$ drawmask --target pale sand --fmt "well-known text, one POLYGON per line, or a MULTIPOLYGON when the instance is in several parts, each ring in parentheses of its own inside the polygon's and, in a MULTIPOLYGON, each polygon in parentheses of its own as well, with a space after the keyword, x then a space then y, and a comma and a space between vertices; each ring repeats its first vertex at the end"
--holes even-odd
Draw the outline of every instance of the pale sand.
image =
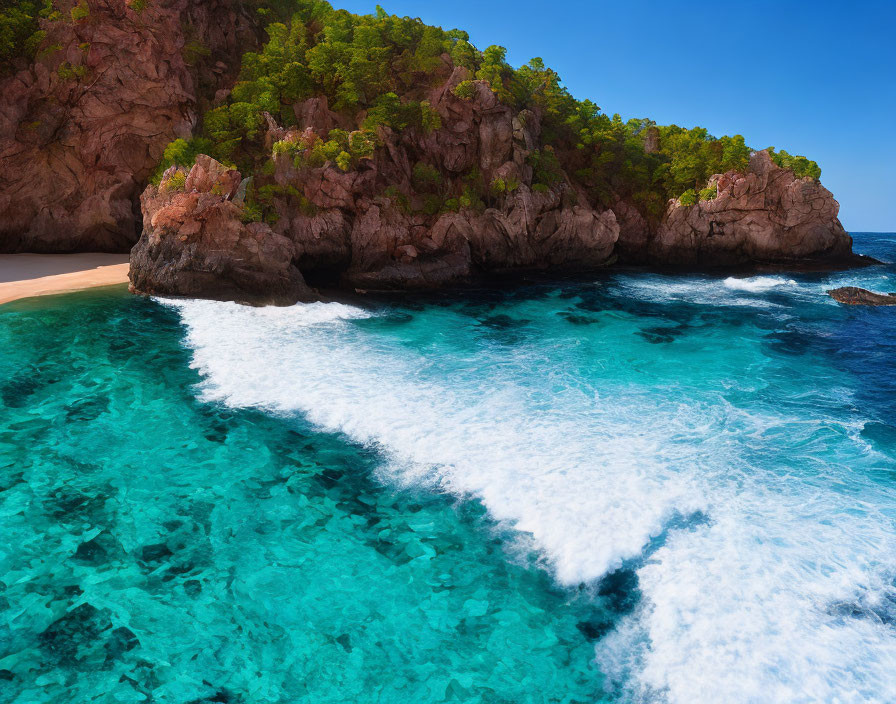
POLYGON ((128 254, 84 254, 56 255, 22 254, 0 255, 0 304, 27 297, 61 293, 95 287, 124 283, 128 282, 128 254))

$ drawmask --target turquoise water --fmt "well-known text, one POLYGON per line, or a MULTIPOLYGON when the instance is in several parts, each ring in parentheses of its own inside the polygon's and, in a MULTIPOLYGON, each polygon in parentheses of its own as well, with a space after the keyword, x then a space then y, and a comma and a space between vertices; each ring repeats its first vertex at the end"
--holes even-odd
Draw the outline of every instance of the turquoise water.
MULTIPOLYGON (((215 302, 142 300, 114 288, 0 306, 0 668, 0 701, 9 702, 595 702, 599 701, 738 702, 895 701, 896 686, 896 310, 841 307, 823 294, 832 284, 896 290, 896 266, 841 273, 734 277, 609 272, 590 279, 531 283, 515 289, 256 309, 215 302)), ((857 250, 896 260, 896 235, 857 236, 857 250)))

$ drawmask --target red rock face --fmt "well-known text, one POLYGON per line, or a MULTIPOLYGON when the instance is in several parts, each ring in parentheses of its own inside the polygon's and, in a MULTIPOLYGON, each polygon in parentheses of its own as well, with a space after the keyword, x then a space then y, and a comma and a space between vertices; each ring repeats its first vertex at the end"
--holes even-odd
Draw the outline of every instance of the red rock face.
MULTIPOLYGON (((471 100, 455 97, 452 88, 469 77, 465 69, 455 69, 444 85, 432 92, 429 100, 442 119, 442 127, 429 132, 380 128, 380 146, 371 158, 344 172, 332 162, 316 168, 298 167, 289 155, 275 153, 273 175, 254 177, 276 195, 270 203, 277 215, 275 226, 241 223, 243 210, 230 199, 241 190, 239 174, 202 155, 185 178, 185 190, 172 195, 163 188, 149 187, 143 197, 144 232, 132 256, 131 282, 135 291, 260 301, 266 292, 278 292, 270 299, 286 303, 311 294, 295 282, 299 271, 314 282, 370 289, 439 287, 495 272, 532 269, 591 270, 610 263, 620 251, 627 259, 663 265, 708 266, 850 257, 851 241, 837 219, 838 206, 829 192, 812 179, 795 179, 791 172, 773 165, 767 152, 754 153, 747 173, 715 175, 718 197, 687 208, 672 200, 663 220, 654 228, 630 205, 620 199, 612 210, 592 208, 586 195, 563 174, 550 187, 535 184, 528 158, 539 145, 540 118, 530 110, 516 114, 500 103, 485 83, 476 80, 471 100), (459 194, 475 169, 487 185, 498 179, 515 186, 487 197, 487 206, 463 207, 459 211, 425 214, 424 196, 415 190, 413 165, 422 163, 438 172, 440 193, 459 194)), ((295 114, 306 116, 308 123, 283 129, 268 115, 267 146, 282 140, 309 147, 336 119, 322 100, 314 99, 295 106, 295 114)))
POLYGON ((242 52, 259 41, 246 14, 231 0, 155 0, 136 12, 123 0, 89 0, 89 18, 78 22, 60 21, 47 25, 46 47, 61 46, 38 59, 33 67, 0 81, 0 252, 128 251, 138 237, 140 224, 138 199, 148 177, 159 162, 165 146, 176 137, 190 137, 202 96, 232 82, 242 52), (80 77, 65 69, 76 66, 80 77))
MULTIPOLYGON (((748 173, 717 175, 718 197, 687 208, 672 200, 661 223, 650 223, 630 204, 620 200, 609 210, 597 206, 563 173, 549 187, 534 183, 529 157, 540 145, 541 120, 537 110, 516 111, 501 103, 485 82, 473 81, 469 100, 454 95, 454 88, 473 77, 444 55, 439 87, 419 90, 441 118, 442 127, 429 132, 380 128, 380 143, 374 157, 345 172, 331 163, 316 169, 297 169, 288 157, 276 157, 274 176, 259 178, 303 198, 276 197, 277 225, 243 224, 241 207, 233 202, 241 181, 237 171, 221 172, 204 156, 188 175, 182 192, 147 188, 140 213, 139 195, 171 139, 190 136, 212 96, 222 101, 233 83, 242 53, 260 43, 260 34, 238 0, 153 0, 136 12, 127 0, 90 0, 87 19, 46 24, 45 51, 33 66, 0 82, 0 252, 127 251, 144 229, 132 274, 134 290, 220 297, 260 297, 267 278, 282 302, 306 294, 293 282, 295 267, 316 280, 362 287, 435 287, 491 272, 534 268, 564 270, 593 269, 619 258, 629 262, 683 266, 737 265, 754 262, 791 262, 805 258, 850 261, 851 240, 837 220, 838 204, 820 184, 776 167, 763 151, 753 156, 748 173), (496 178, 514 187, 485 197, 485 206, 426 215, 425 196, 415 190, 413 166, 421 162, 438 171, 446 193, 459 194, 474 169, 486 191, 496 178), (230 278, 220 285, 198 272, 210 262, 230 278), (238 262, 248 251, 251 263, 247 269, 238 262)), ((283 139, 303 143, 326 136, 331 128, 355 129, 364 116, 339 115, 319 96, 293 106, 299 128, 284 128, 268 119, 267 146, 283 139)))
MULTIPOLYGON (((610 262, 619 230, 612 211, 591 209, 586 196, 565 179, 546 190, 533 191, 532 170, 526 159, 538 145, 540 119, 530 110, 514 115, 510 108, 501 104, 485 82, 475 81, 473 98, 465 100, 453 95, 453 88, 470 77, 465 68, 455 68, 444 84, 430 93, 429 102, 441 117, 442 127, 427 133, 412 129, 399 133, 380 128, 381 149, 357 168, 344 172, 332 164, 313 169, 296 169, 289 157, 277 157, 273 179, 278 186, 296 188, 318 210, 313 217, 299 213, 286 198, 275 204, 280 218, 274 229, 295 242, 297 263, 308 277, 324 272, 330 280, 362 288, 427 288, 462 281, 483 273, 521 269, 592 269, 610 262), (513 190, 491 200, 486 209, 465 208, 455 212, 427 215, 421 211, 422 196, 414 192, 412 167, 420 161, 439 170, 446 192, 458 192, 472 169, 478 169, 485 185, 497 178, 520 185, 513 190), (391 187, 407 195, 408 203, 385 193, 391 187)), ((299 143, 328 123, 326 105, 315 99, 296 106, 295 115, 308 115, 308 123, 286 131, 270 119, 268 143, 284 139, 299 143)))
MULTIPOLYGON (((431 96, 431 104, 439 112, 443 127, 427 133, 412 129, 399 133, 381 127, 381 146, 371 158, 344 172, 332 163, 316 168, 297 168, 289 155, 274 155, 274 175, 257 179, 280 189, 272 204, 279 216, 275 226, 241 224, 241 208, 228 199, 240 188, 234 173, 203 155, 185 178, 184 191, 172 194, 165 190, 175 171, 167 172, 161 188, 149 187, 143 195, 144 232, 132 255, 131 278, 134 291, 217 297, 245 297, 246 284, 223 286, 204 277, 210 260, 218 271, 246 270, 246 248, 260 247, 263 254, 251 260, 252 282, 270 276, 270 290, 281 290, 295 266, 314 281, 364 288, 431 288, 467 280, 489 272, 528 269, 585 270, 611 262, 618 229, 614 212, 590 208, 586 196, 564 178, 550 187, 534 189, 527 157, 538 144, 539 117, 530 111, 514 116, 483 82, 476 82, 472 100, 457 98, 451 89, 469 75, 459 68, 431 96), (472 168, 478 169, 485 185, 497 177, 515 186, 489 200, 490 207, 467 207, 455 212, 425 214, 413 185, 413 165, 422 162, 439 171, 443 193, 459 193, 472 168)), ((267 145, 283 140, 308 145, 335 120, 324 102, 314 99, 296 106, 294 114, 307 116, 308 124, 285 130, 268 116, 267 145)), ((303 293, 295 289, 277 299, 286 303, 303 293)))
POLYGON ((294 247, 290 240, 273 232, 265 223, 242 223, 243 208, 231 200, 240 181, 240 175, 207 156, 200 156, 187 176, 184 170, 171 167, 164 175, 159 187, 149 186, 142 195, 143 234, 131 253, 130 289, 139 293, 233 300, 254 305, 289 305, 301 300, 312 300, 316 297, 306 285, 299 270, 293 265, 294 247), (183 178, 189 189, 183 189, 177 185, 179 178, 183 178))
POLYGON ((649 261, 660 264, 726 266, 750 263, 773 262, 785 263, 808 259, 850 259, 852 240, 838 220, 839 205, 828 190, 811 178, 796 179, 791 172, 774 165, 767 151, 753 153, 746 174, 729 173, 715 176, 709 182, 717 184, 718 196, 714 199, 686 207, 672 200, 655 235, 648 238, 645 251, 649 261))
MULTIPOLYGON (((718 197, 687 208, 672 200, 663 221, 655 229, 630 205, 620 199, 612 210, 594 209, 583 192, 564 175, 554 185, 536 187, 528 157, 539 146, 540 116, 528 110, 517 114, 499 103, 486 84, 476 81, 470 101, 456 97, 452 89, 469 75, 459 68, 430 97, 443 125, 432 132, 379 130, 380 146, 371 158, 344 172, 332 162, 316 168, 298 167, 288 155, 274 155, 273 176, 258 175, 259 184, 273 186, 276 225, 242 224, 243 208, 230 200, 241 190, 239 174, 202 155, 185 178, 184 191, 171 194, 165 188, 174 172, 169 172, 160 190, 150 186, 143 196, 144 232, 132 255, 131 281, 135 291, 287 303, 310 296, 298 272, 315 282, 369 289, 439 287, 495 272, 530 269, 589 270, 608 264, 620 251, 628 260, 684 266, 736 265, 752 262, 792 262, 802 258, 849 257, 851 241, 837 219, 837 202, 816 180, 794 178, 792 173, 774 165, 765 151, 753 155, 748 173, 714 176, 718 197), (414 165, 422 162, 440 173, 442 193, 460 193, 472 169, 480 172, 485 185, 499 178, 515 187, 488 198, 488 207, 465 207, 456 212, 426 214, 414 185, 414 165)), ((287 130, 268 117, 267 146, 281 140, 309 146, 336 120, 323 101, 315 99, 295 106, 295 114, 306 116, 308 123, 287 130)))

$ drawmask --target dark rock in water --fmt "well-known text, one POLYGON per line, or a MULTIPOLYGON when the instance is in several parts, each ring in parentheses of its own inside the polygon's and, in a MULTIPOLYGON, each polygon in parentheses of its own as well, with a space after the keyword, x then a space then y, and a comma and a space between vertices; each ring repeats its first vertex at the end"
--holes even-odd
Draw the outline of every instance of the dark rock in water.
POLYGON ((108 553, 102 542, 99 535, 98 537, 80 544, 75 552, 74 559, 80 562, 90 564, 98 564, 103 562, 108 558, 108 553))
POLYGON ((599 596, 606 600, 606 604, 610 609, 618 614, 627 614, 633 610, 640 596, 639 583, 637 573, 631 568, 622 568, 605 576, 599 584, 598 592, 599 596))
POLYGON ((499 330, 513 329, 527 325, 531 321, 525 320, 515 319, 503 314, 499 314, 484 318, 480 321, 483 326, 499 330))
POLYGON ((33 379, 21 378, 14 378, 0 387, 0 398, 7 407, 12 408, 22 408, 27 402, 29 397, 39 388, 39 384, 33 379))
POLYGON ((106 611, 100 610, 88 603, 83 603, 57 620, 39 635, 39 641, 43 649, 62 662, 75 662, 83 658, 100 640, 103 633, 111 628, 111 622, 106 611))
POLYGON ((613 629, 614 625, 613 620, 605 616, 602 618, 597 618, 590 620, 581 621, 576 624, 577 629, 589 640, 597 640, 613 629))
POLYGON ((155 544, 143 546, 140 555, 140 560, 145 563, 152 563, 161 561, 168 557, 172 556, 173 554, 166 544, 162 543, 158 544, 155 544))
POLYGON ((66 413, 66 419, 69 421, 91 421, 96 419, 108 409, 108 399, 102 398, 83 398, 65 407, 66 413))
MULTIPOLYGON (((200 699, 192 700, 187 704, 238 704, 243 701, 241 696, 231 694, 227 689, 220 689, 210 696, 200 699)), ((203 681, 203 684, 209 685, 208 681, 203 681)))
POLYGON ((814 340, 811 334, 804 330, 798 329, 786 329, 773 332, 763 336, 764 340, 767 340, 768 347, 772 350, 778 353, 797 356, 805 354, 811 347, 814 340))
POLYGON ((600 322, 600 319, 596 317, 577 314, 569 311, 557 313, 568 322, 574 325, 583 325, 581 326, 596 324, 600 322))
POLYGON ((105 498, 96 495, 88 496, 68 487, 61 487, 52 494, 46 504, 47 509, 55 518, 64 523, 98 522, 105 504, 105 498))
POLYGON ((166 172, 159 186, 149 186, 141 198, 144 221, 143 234, 131 253, 129 277, 131 291, 139 293, 197 297, 235 301, 256 305, 286 305, 317 299, 293 263, 293 243, 285 237, 275 233, 264 223, 242 221, 243 210, 231 200, 241 181, 239 172, 229 169, 210 157, 200 155, 188 175, 184 170, 173 167, 166 172))
POLYGON ((122 626, 114 629, 111 634, 109 640, 105 643, 105 647, 107 655, 107 661, 117 659, 123 654, 133 649, 139 645, 139 641, 134 633, 126 627, 122 626))
POLYGON ((896 305, 896 294, 881 294, 857 287, 842 287, 828 291, 829 295, 839 302, 848 305, 892 306, 896 305))
POLYGON ((657 326, 649 327, 639 331, 637 334, 652 344, 659 344, 670 343, 683 334, 688 327, 687 325, 680 325, 675 327, 661 326, 657 326))

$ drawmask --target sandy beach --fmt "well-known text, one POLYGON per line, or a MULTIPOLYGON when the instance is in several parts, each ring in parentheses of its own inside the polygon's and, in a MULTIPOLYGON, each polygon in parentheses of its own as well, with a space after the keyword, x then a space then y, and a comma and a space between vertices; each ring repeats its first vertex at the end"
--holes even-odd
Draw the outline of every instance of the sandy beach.
POLYGON ((128 282, 128 254, 83 253, 81 254, 58 255, 24 254, 0 255, 0 305, 22 298, 80 290, 88 288, 124 283, 128 282))

